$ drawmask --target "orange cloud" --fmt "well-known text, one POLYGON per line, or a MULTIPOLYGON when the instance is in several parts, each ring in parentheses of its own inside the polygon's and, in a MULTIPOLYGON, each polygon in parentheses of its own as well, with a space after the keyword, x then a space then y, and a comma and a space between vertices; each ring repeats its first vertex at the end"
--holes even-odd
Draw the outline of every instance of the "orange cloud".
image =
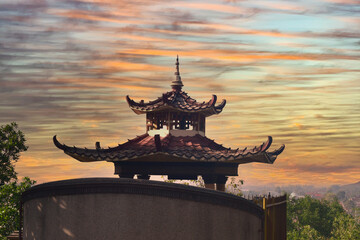
MULTIPOLYGON (((209 50, 183 51, 180 56, 192 57, 196 56, 200 56, 217 60, 235 61, 244 62, 242 61, 261 60, 318 60, 339 59, 356 60, 359 58, 356 56, 347 55, 341 54, 338 55, 334 54, 318 54, 296 53, 292 54, 282 53, 278 53, 276 54, 268 52, 256 52, 246 51, 242 52, 233 50, 213 49, 209 50)), ((137 54, 141 55, 164 56, 170 56, 172 57, 177 55, 179 51, 167 50, 143 49, 128 49, 120 52, 126 53, 137 54)))
POLYGON ((48 13, 68 18, 73 19, 92 20, 90 21, 107 22, 123 24, 134 24, 147 23, 144 21, 134 20, 120 19, 122 20, 114 18, 114 16, 106 16, 96 15, 96 12, 92 12, 80 10, 70 10, 54 9, 50 9, 49 8, 48 13))
POLYGON ((278 3, 265 1, 263 7, 246 0, 240 4, 137 0, 133 1, 96 0, 92 1, 64 1, 60 4, 50 1, 44 4, 40 1, 26 3, 9 1, 3 7, 1 19, 4 28, 0 37, 1 46, 0 65, 2 72, 0 92, 0 121, 5 122, 16 121, 25 132, 30 148, 21 158, 16 167, 21 176, 28 175, 40 182, 74 177, 113 176, 113 165, 108 163, 96 164, 83 164, 66 156, 52 145, 51 136, 58 134, 64 142, 94 148, 94 142, 101 140, 103 146, 120 143, 144 133, 145 119, 129 110, 124 98, 126 94, 146 100, 153 100, 171 89, 176 54, 180 55, 184 90, 199 101, 208 101, 212 93, 229 101, 222 114, 207 119, 207 136, 228 147, 234 148, 259 145, 271 134, 274 139, 274 148, 286 143, 286 150, 273 165, 252 164, 241 166, 239 170, 245 181, 259 184, 274 183, 309 183, 316 182, 327 185, 334 183, 349 183, 358 178, 359 134, 358 117, 359 82, 358 21, 351 6, 355 1, 328 0, 323 3, 306 6, 299 2, 278 3), (293 19, 308 21, 314 19, 312 24, 293 25, 293 19), (285 17, 281 13, 290 14, 289 22, 278 22, 285 17), (300 13, 308 8, 311 15, 300 13), (29 16, 23 9, 31 11, 34 15, 29 16))
POLYGON ((94 65, 103 67, 104 68, 116 69, 120 71, 122 70, 127 71, 169 71, 171 67, 167 66, 167 67, 150 64, 137 63, 120 61, 110 60, 94 60, 94 65))
POLYGON ((224 32, 231 33, 251 35, 257 35, 273 37, 277 37, 292 38, 297 36, 293 34, 283 33, 276 31, 272 31, 258 30, 235 27, 231 25, 222 24, 208 23, 187 22, 184 23, 184 25, 198 26, 207 28, 209 29, 220 30, 224 32))
POLYGON ((261 2, 261 6, 263 6, 278 10, 282 10, 299 11, 305 11, 308 9, 304 7, 297 4, 297 2, 283 2, 279 3, 275 2, 263 1, 261 2))
POLYGON ((194 9, 205 10, 220 12, 226 13, 239 14, 246 12, 246 9, 241 8, 237 6, 233 6, 221 4, 202 3, 198 3, 194 2, 193 3, 189 2, 176 2, 171 5, 174 5, 178 7, 182 7, 194 9))

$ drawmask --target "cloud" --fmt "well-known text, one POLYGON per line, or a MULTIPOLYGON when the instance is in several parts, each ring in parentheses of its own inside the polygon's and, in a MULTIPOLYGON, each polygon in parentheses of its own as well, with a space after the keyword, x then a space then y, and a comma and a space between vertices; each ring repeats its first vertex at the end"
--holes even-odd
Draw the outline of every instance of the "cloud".
POLYGON ((258 145, 269 135, 274 136, 274 148, 284 143, 288 147, 273 166, 255 164, 241 167, 252 170, 244 173, 244 178, 259 183, 281 181, 295 181, 311 182, 315 178, 327 179, 331 182, 352 180, 346 177, 346 171, 358 171, 353 163, 358 159, 358 132, 359 63, 357 19, 355 15, 356 8, 351 0, 344 3, 326 1, 307 4, 303 2, 249 2, 213 3, 161 1, 79 1, 75 0, 55 1, 14 1, 7 0, 0 9, 0 123, 17 121, 26 134, 30 148, 17 167, 20 175, 29 175, 40 181, 87 176, 112 176, 113 168, 111 164, 85 165, 65 156, 52 145, 51 137, 57 133, 63 142, 86 147, 93 147, 96 141, 101 140, 102 145, 116 145, 144 132, 144 116, 135 114, 129 109, 124 97, 128 94, 137 99, 153 100, 171 89, 170 85, 173 78, 175 55, 180 54, 180 69, 184 85, 184 90, 199 101, 208 101, 212 93, 216 93, 219 99, 227 98, 227 105, 222 113, 207 119, 207 136, 230 147, 241 147, 258 145), (46 174, 50 168, 62 169, 51 175, 46 174))
POLYGON ((236 14, 243 14, 245 13, 247 9, 246 8, 242 8, 238 6, 234 6, 221 4, 205 3, 193 2, 175 2, 175 3, 170 4, 176 6, 174 7, 188 8, 192 10, 194 9, 219 12, 225 13, 236 14))
POLYGON ((350 165, 345 165, 347 166, 341 165, 331 165, 328 163, 324 163, 326 164, 298 164, 287 167, 287 170, 298 172, 302 172, 317 173, 322 174, 341 173, 352 172, 356 170, 356 166, 350 165))
POLYGON ((325 38, 348 38, 352 39, 352 38, 356 39, 360 38, 360 31, 357 32, 344 30, 342 29, 337 29, 332 31, 320 33, 311 32, 307 32, 299 33, 298 36, 301 37, 314 38, 318 37, 325 38))

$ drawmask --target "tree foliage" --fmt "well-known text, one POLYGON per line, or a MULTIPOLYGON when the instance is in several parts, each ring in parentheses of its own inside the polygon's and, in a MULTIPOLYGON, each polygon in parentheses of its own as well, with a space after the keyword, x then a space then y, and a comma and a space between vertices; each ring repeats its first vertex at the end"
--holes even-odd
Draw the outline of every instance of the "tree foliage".
POLYGON ((19 228, 19 211, 21 194, 27 189, 36 182, 26 177, 20 182, 17 181, 17 175, 14 169, 14 165, 18 160, 21 152, 27 150, 28 148, 25 144, 25 138, 23 133, 17 129, 18 127, 16 123, 12 123, 6 125, 0 126, 0 240, 5 240, 8 235, 19 228))
POLYGON ((295 199, 289 199, 287 206, 287 225, 288 231, 287 235, 289 240, 325 239, 334 240, 347 240, 360 239, 360 234, 359 232, 360 226, 351 215, 347 214, 343 208, 336 199, 331 201, 323 200, 319 200, 306 196, 305 198, 295 199))
POLYGON ((31 180, 26 176, 21 182, 15 181, 0 186, 0 238, 4 238, 19 228, 19 218, 20 218, 19 214, 21 194, 35 183, 35 181, 31 180))
POLYGON ((29 148, 25 144, 25 139, 24 135, 21 131, 17 129, 18 127, 14 121, 13 123, 1 126, 0 127, 0 186, 4 185, 4 184, 17 179, 16 173, 14 169, 14 163, 19 159, 20 153, 27 150, 29 148))
MULTIPOLYGON (((243 194, 241 190, 241 185, 243 185, 244 181, 239 179, 237 179, 234 177, 230 177, 228 182, 227 182, 225 191, 231 194, 239 196, 243 196, 243 194)), ((203 188, 205 187, 205 183, 202 177, 200 176, 199 175, 197 180, 180 180, 166 179, 165 176, 162 176, 162 178, 164 182, 173 183, 177 183, 186 185, 190 185, 199 187, 203 188)))
POLYGON ((360 224, 357 223, 351 215, 345 214, 341 214, 334 219, 334 220, 331 240, 335 240, 360 239, 360 224))
POLYGON ((287 235, 287 239, 292 240, 325 240, 325 238, 317 231, 309 225, 302 226, 298 225, 296 231, 295 229, 289 230, 288 229, 287 235))

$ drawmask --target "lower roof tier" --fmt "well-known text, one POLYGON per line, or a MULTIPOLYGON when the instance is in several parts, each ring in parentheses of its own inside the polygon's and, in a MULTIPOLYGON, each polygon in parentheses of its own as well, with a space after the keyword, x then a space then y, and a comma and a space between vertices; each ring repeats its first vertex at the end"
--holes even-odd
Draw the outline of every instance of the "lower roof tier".
POLYGON ((269 136, 267 141, 257 147, 241 149, 235 149, 227 148, 204 136, 198 134, 194 136, 180 136, 176 137, 170 134, 163 137, 158 136, 160 135, 151 136, 146 133, 117 146, 106 149, 100 148, 100 144, 97 143, 96 149, 92 149, 71 147, 57 141, 56 134, 53 138, 54 143, 58 148, 63 150, 66 154, 82 162, 105 161, 113 162, 122 161, 143 162, 141 161, 154 162, 225 162, 242 164, 252 162, 273 163, 279 154, 281 154, 285 147, 283 144, 279 149, 269 152, 267 151, 272 142, 272 137, 269 136))

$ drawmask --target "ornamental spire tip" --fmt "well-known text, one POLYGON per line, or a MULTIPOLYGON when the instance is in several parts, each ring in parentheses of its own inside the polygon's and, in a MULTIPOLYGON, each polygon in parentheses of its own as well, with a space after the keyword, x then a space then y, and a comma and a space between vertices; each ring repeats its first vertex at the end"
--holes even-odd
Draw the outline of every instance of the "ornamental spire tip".
POLYGON ((179 59, 178 54, 176 60, 175 66, 176 64, 176 70, 175 74, 176 78, 174 81, 173 80, 171 86, 173 90, 177 91, 181 91, 181 89, 183 85, 183 82, 182 84, 179 68, 179 59))

